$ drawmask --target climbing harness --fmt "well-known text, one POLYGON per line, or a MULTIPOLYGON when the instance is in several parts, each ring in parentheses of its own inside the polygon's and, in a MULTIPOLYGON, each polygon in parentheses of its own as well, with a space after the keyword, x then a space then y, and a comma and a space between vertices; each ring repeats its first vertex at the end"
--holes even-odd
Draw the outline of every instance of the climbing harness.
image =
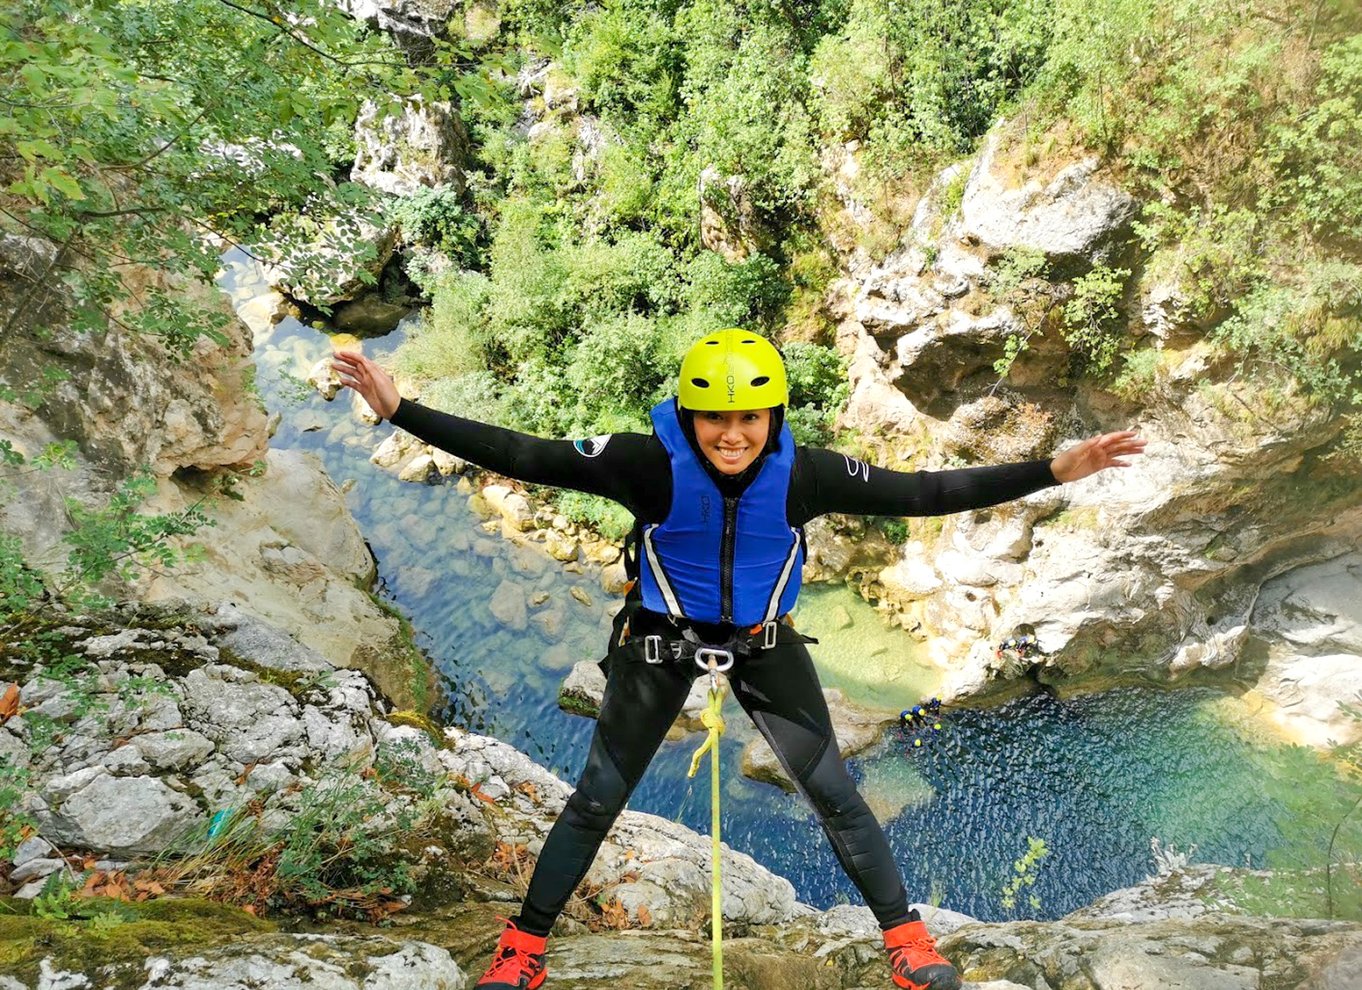
POLYGON ((688 773, 688 778, 694 778, 705 754, 709 752, 711 768, 712 899, 711 908, 711 930, 714 989, 719 990, 723 988, 722 953, 721 846, 720 841, 720 781, 719 740, 726 727, 721 712, 724 691, 717 674, 731 668, 734 661, 733 654, 723 649, 705 648, 695 652, 695 663, 709 674, 710 684, 707 709, 702 713, 701 721, 708 731, 707 739, 693 754, 688 773), (725 662, 720 663, 720 656, 726 657, 725 662))

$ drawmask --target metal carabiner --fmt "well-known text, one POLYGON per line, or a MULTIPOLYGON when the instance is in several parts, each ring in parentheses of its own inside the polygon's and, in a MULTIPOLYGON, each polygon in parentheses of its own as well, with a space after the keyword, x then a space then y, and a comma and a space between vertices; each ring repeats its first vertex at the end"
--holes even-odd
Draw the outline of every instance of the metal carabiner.
POLYGON ((734 660, 732 652, 726 649, 703 646, 695 651, 695 661, 702 670, 709 671, 726 672, 732 667, 734 660), (710 667, 710 658, 714 659, 714 667, 710 667), (723 663, 719 662, 720 658, 724 658, 723 663))

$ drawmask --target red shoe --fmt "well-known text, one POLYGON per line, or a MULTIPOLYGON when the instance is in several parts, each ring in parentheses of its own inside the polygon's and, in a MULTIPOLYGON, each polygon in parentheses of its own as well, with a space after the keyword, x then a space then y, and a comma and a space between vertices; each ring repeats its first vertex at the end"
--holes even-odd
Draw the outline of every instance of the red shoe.
POLYGON ((893 982, 906 990, 959 990, 961 983, 959 974, 953 965, 935 950, 935 941, 928 933, 925 923, 919 920, 902 924, 884 932, 885 947, 889 951, 893 982))
POLYGON ((543 983, 547 974, 545 963, 546 937, 535 936, 520 930, 508 919, 500 918, 507 926, 499 940, 496 954, 491 965, 475 986, 484 990, 533 990, 543 983))

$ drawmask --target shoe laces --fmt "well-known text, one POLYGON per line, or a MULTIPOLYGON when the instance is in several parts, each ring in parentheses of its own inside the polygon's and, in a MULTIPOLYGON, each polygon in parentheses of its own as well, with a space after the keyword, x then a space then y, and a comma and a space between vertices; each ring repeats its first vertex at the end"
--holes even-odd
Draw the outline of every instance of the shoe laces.
MULTIPOLYGON (((508 982, 514 984, 518 983, 522 975, 532 975, 539 965, 535 954, 522 947, 514 945, 505 945, 484 974, 479 982, 508 982)), ((509 919, 498 918, 512 929, 519 930, 509 919)))
POLYGON ((930 934, 923 934, 894 947, 890 952, 890 964, 896 968, 912 964, 908 957, 912 953, 922 953, 935 956, 935 940, 930 934))

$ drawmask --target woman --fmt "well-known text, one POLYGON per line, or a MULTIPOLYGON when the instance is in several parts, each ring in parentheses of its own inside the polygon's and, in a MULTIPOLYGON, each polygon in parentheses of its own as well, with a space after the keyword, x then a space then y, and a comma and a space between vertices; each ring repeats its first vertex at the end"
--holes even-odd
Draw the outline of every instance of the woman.
POLYGON ((772 344, 748 331, 730 328, 703 338, 683 358, 677 395, 652 409, 653 435, 619 434, 577 442, 545 440, 430 410, 400 397, 386 373, 360 354, 338 352, 333 365, 344 384, 360 392, 375 412, 428 443, 509 477, 593 493, 620 502, 636 516, 638 581, 607 662, 608 680, 584 772, 544 844, 519 915, 508 922, 491 965, 476 986, 485 990, 532 990, 544 983, 546 936, 678 714, 699 670, 695 654, 734 660, 727 674, 731 690, 818 816, 840 863, 880 922, 895 984, 909 990, 958 990, 960 976, 941 955, 906 895, 884 834, 844 768, 815 670, 801 637, 785 619, 797 597, 804 554, 802 526, 828 512, 903 516, 939 514, 989 506, 1126 462, 1145 445, 1131 431, 1096 436, 1048 461, 937 472, 894 473, 824 449, 797 447, 783 417, 789 396, 783 362, 772 344))

